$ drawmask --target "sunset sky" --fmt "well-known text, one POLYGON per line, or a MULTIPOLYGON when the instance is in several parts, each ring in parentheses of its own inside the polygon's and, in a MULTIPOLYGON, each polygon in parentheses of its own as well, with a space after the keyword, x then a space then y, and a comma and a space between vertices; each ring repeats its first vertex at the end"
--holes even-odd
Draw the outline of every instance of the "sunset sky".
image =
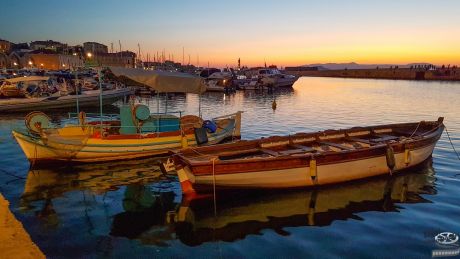
POLYGON ((62 0, 32 1, 2 0, 2 14, 0 18, 0 38, 16 42, 26 42, 51 39, 72 44, 81 44, 86 41, 96 41, 107 45, 114 44, 114 49, 118 50, 118 39, 124 48, 137 52, 137 44, 141 44, 141 53, 144 59, 149 52, 151 57, 164 49, 168 58, 171 53, 176 61, 182 62, 182 46, 185 50, 187 64, 189 53, 192 64, 196 65, 199 54, 199 65, 224 66, 235 66, 239 56, 243 65, 256 66, 264 63, 282 66, 300 65, 323 62, 387 63, 400 64, 415 62, 428 62, 436 64, 460 64, 460 0, 429 1, 425 0, 386 1, 312 1, 300 0, 230 1, 206 0, 182 1, 175 0, 161 1, 91 0, 68 1, 62 0))

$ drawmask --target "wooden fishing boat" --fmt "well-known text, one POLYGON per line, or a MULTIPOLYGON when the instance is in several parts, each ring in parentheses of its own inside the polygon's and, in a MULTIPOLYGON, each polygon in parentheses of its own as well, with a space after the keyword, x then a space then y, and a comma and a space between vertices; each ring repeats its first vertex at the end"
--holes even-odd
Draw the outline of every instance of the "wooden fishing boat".
MULTIPOLYGON (((29 161, 35 165, 41 162, 97 162, 130 159, 168 154, 179 149, 196 145, 207 145, 216 144, 226 139, 240 138, 241 112, 218 117, 205 121, 200 117, 192 115, 182 116, 181 112, 177 114, 151 113, 147 106, 138 104, 121 105, 119 115, 105 115, 101 113, 98 117, 87 116, 83 111, 79 113, 77 122, 67 124, 63 126, 52 124, 50 119, 42 112, 32 112, 25 117, 27 131, 16 130, 12 132, 29 161)), ((170 73, 120 68, 111 70, 115 74, 120 75, 149 86, 159 92, 188 92, 202 94, 205 90, 205 86, 201 79, 187 74, 170 73)))
POLYGON ((434 148, 444 129, 443 117, 435 121, 423 121, 415 123, 406 123, 354 128, 342 130, 329 130, 313 133, 299 133, 294 135, 281 137, 277 136, 210 147, 190 148, 177 153, 173 158, 182 188, 183 193, 193 195, 197 193, 206 193, 214 189, 239 188, 290 188, 339 183, 384 174, 393 173, 419 164, 428 158, 432 153, 434 148))
MULTIPOLYGON (((37 119, 36 116, 47 116, 41 113, 33 113, 26 118, 28 124, 30 128, 26 133, 14 129, 13 134, 29 161, 33 164, 44 162, 97 162, 130 159, 168 154, 180 148, 197 145, 207 145, 216 144, 226 139, 240 137, 240 112, 222 117, 215 118, 211 120, 218 127, 214 133, 205 132, 197 142, 197 134, 203 134, 202 120, 198 116, 189 115, 181 117, 169 115, 150 115, 145 120, 133 119, 137 125, 124 125, 132 118, 116 120, 97 121, 69 124, 61 128, 53 127, 47 119, 37 119), (47 127, 37 128, 31 124, 37 121, 47 127), (198 124, 197 129, 194 124, 198 124)), ((123 113, 129 112, 134 108, 122 108, 123 113)))

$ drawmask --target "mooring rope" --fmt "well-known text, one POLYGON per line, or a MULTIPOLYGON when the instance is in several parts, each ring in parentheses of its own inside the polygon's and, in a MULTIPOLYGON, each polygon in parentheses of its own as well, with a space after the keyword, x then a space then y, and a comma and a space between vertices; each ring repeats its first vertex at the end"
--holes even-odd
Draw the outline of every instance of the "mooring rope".
POLYGON ((420 121, 417 126, 413 133, 408 137, 411 138, 416 132, 421 124, 421 121, 420 121))
POLYGON ((447 134, 447 136, 452 147, 452 148, 457 156, 457 157, 460 161, 460 156, 458 152, 456 151, 455 146, 454 146, 452 141, 450 137, 450 135, 446 126, 445 125, 445 130, 447 134))

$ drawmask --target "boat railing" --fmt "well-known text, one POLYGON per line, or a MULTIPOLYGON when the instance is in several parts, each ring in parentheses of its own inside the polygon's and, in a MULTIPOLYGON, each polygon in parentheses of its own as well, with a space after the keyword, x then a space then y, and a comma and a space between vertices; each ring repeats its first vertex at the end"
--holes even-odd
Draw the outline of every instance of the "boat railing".
MULTIPOLYGON (((98 113, 86 113, 84 122, 81 125, 80 119, 77 112, 70 112, 68 115, 68 120, 63 121, 59 124, 52 124, 48 127, 42 129, 50 133, 54 130, 62 129, 62 123, 64 123, 66 129, 79 129, 73 134, 93 135, 98 132, 103 136, 108 135, 123 135, 121 132, 122 129, 129 129, 128 131, 133 131, 141 137, 142 134, 159 134, 163 132, 168 132, 179 131, 183 136, 185 133, 185 129, 195 127, 196 123, 180 123, 180 117, 181 119, 184 111, 174 111, 166 113, 151 113, 151 122, 157 122, 156 124, 148 125, 143 122, 137 123, 137 125, 117 125, 116 122, 119 121, 119 114, 103 114, 102 116, 98 113), (167 117, 162 118, 162 116, 166 116, 169 115, 179 115, 175 117, 179 120, 171 120, 167 117), (137 129, 134 131, 131 129, 137 129)), ((233 118, 241 112, 237 112, 232 114, 216 117, 211 120, 215 120, 233 118)))
MULTIPOLYGON (((100 113, 85 113, 86 118, 94 119, 108 119, 112 120, 117 119, 119 118, 119 114, 103 114, 101 117, 100 113)), ((68 119, 78 119, 79 114, 75 112, 69 112, 68 115, 68 119)))

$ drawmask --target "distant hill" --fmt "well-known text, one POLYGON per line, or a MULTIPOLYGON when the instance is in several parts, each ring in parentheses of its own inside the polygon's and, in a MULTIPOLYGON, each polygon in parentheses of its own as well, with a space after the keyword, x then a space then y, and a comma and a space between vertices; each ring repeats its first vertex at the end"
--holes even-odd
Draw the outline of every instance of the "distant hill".
POLYGON ((320 63, 305 65, 302 66, 305 67, 318 67, 320 71, 321 70, 342 70, 346 68, 349 69, 374 69, 378 66, 380 68, 387 68, 397 66, 400 68, 410 68, 411 66, 422 65, 422 66, 426 65, 430 65, 430 63, 412 63, 404 65, 386 64, 360 64, 353 62, 349 62, 351 63, 320 63))

